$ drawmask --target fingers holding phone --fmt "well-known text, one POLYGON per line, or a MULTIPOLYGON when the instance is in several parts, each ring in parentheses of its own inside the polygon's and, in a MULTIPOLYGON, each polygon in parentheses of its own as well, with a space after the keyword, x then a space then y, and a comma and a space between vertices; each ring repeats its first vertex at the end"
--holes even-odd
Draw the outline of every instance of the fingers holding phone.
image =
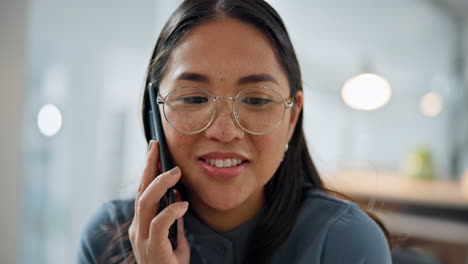
POLYGON ((184 201, 174 203, 169 205, 158 214, 157 209, 159 206, 159 202, 166 193, 168 189, 174 186, 181 177, 181 173, 180 168, 176 167, 169 171, 161 174, 157 166, 159 159, 158 146, 157 142, 153 141, 150 144, 150 148, 147 159, 148 160, 135 201, 135 215, 129 230, 129 234, 135 256, 138 263, 189 263, 190 250, 183 229, 183 220, 182 216, 186 213, 188 207, 188 203, 184 201), (180 229, 177 236, 178 247, 174 251, 168 236, 170 227, 176 220, 180 229))

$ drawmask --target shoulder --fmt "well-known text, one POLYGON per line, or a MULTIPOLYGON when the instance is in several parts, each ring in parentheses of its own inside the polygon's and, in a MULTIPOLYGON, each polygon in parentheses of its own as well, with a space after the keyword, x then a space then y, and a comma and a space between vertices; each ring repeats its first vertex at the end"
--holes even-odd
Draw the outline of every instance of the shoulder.
POLYGON ((78 250, 78 263, 82 264, 93 263, 97 263, 99 258, 106 250, 113 236, 125 234, 126 230, 121 229, 122 225, 131 220, 133 216, 134 199, 125 199, 121 200, 112 200, 104 203, 95 210, 88 219, 80 235, 80 242, 78 250))
POLYGON ((319 242, 314 244, 315 246, 319 245, 321 249, 320 254, 320 263, 391 263, 390 251, 387 240, 383 232, 374 220, 369 217, 358 205, 352 202, 340 199, 319 190, 307 191, 298 219, 298 225, 309 229, 320 229, 315 231, 316 238, 318 237, 319 242))
POLYGON ((125 199, 121 200, 111 200, 102 204, 92 213, 87 222, 81 234, 89 238, 97 235, 97 234, 106 232, 113 228, 117 227, 131 219, 133 217, 134 205, 134 199, 125 199))

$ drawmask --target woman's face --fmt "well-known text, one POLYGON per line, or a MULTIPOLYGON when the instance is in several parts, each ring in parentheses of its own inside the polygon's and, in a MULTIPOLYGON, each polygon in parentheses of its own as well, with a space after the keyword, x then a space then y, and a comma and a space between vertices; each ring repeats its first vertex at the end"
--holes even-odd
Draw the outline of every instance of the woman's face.
MULTIPOLYGON (((189 200, 196 211, 203 208, 220 211, 224 211, 239 208, 258 208, 263 202, 263 189, 279 166, 285 151, 285 146, 292 134, 302 103, 302 93, 298 92, 296 106, 286 111, 283 121, 273 132, 263 135, 253 135, 246 132, 237 125, 232 114, 232 100, 217 100, 216 105, 216 115, 211 125, 205 130, 197 134, 189 135, 176 131, 163 117, 163 124, 169 149, 175 162, 182 170, 182 181, 188 190, 189 200), (210 165, 210 161, 222 166, 227 166, 223 161, 229 159, 242 160, 241 164, 228 168, 220 168, 215 165, 210 165)), ((235 96, 243 88, 255 86, 267 86, 279 92, 287 102, 291 101, 287 77, 280 67, 270 44, 264 35, 251 26, 232 19, 224 19, 200 25, 187 34, 171 55, 167 69, 160 83, 160 94, 165 97, 173 88, 184 86, 195 86, 203 88, 214 96, 235 96)))

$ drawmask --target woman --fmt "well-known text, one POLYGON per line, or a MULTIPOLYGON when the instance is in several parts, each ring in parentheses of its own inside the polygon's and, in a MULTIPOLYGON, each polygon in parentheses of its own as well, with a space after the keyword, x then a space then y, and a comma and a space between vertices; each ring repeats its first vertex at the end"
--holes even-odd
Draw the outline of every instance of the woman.
POLYGON ((157 142, 150 141, 148 160, 136 198, 106 203, 92 218, 83 232, 79 257, 79 263, 288 263, 391 263, 385 229, 353 203, 337 198, 325 189, 309 155, 302 127, 302 110, 303 98, 301 74, 295 53, 281 18, 264 0, 186 0, 173 14, 162 31, 151 59, 142 102, 143 124, 148 142, 150 138, 147 112, 148 86, 156 87, 168 147, 176 167, 166 173, 160 174, 157 142), (177 202, 157 214, 155 209, 164 193, 173 185, 177 190, 177 202), (178 229, 177 247, 174 251, 168 238, 168 229, 176 220, 178 229))

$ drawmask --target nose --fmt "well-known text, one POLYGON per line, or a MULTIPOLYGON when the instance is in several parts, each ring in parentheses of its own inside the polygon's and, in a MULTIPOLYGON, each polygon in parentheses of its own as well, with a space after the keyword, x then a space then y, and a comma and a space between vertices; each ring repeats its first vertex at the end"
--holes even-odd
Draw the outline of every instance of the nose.
POLYGON ((216 100, 216 111, 214 119, 210 126, 205 130, 205 135, 207 138, 225 143, 241 139, 244 135, 245 131, 240 127, 237 124, 232 114, 232 100, 216 100))

